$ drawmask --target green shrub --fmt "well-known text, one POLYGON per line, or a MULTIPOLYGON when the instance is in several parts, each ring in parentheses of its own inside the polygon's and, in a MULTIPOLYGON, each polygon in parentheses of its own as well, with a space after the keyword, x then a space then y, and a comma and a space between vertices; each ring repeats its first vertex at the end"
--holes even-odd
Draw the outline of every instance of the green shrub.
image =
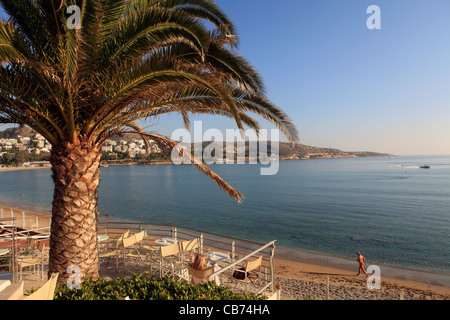
POLYGON ((70 289, 65 285, 58 285, 55 291, 55 300, 122 300, 127 297, 132 300, 261 300, 265 298, 261 296, 235 294, 230 288, 218 286, 213 282, 209 282, 199 285, 194 285, 182 280, 175 281, 170 275, 162 278, 157 278, 152 275, 134 274, 131 279, 123 278, 118 278, 114 280, 108 281, 101 278, 95 281, 90 278, 86 278, 81 285, 81 289, 70 289))

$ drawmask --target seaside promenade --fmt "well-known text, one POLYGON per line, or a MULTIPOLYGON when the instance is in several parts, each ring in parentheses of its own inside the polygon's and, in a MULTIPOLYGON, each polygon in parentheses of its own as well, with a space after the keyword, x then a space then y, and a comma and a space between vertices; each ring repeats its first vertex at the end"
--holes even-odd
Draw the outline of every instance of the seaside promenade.
MULTIPOLYGON (((402 279, 382 278, 381 289, 377 290, 367 288, 366 276, 356 276, 356 271, 343 270, 332 266, 325 266, 317 264, 312 264, 296 260, 282 259, 275 255, 274 264, 274 285, 281 285, 281 299, 286 300, 394 300, 450 300, 450 287, 431 285, 427 283, 402 279)), ((18 228, 35 229, 37 222, 40 228, 48 227, 50 223, 50 214, 23 210, 19 208, 0 205, 0 215, 2 211, 4 217, 15 216, 18 228)), ((100 276, 106 279, 113 279, 117 277, 130 277, 133 272, 142 272, 141 268, 133 268, 121 265, 116 269, 110 265, 100 269, 100 276)), ((38 276, 26 277, 24 289, 38 288, 43 283, 38 276)), ((105 223, 99 223, 99 234, 107 232, 105 223)), ((114 228, 109 230, 110 233, 117 229, 117 223, 114 228)), ((49 267, 45 264, 44 270, 49 267)))

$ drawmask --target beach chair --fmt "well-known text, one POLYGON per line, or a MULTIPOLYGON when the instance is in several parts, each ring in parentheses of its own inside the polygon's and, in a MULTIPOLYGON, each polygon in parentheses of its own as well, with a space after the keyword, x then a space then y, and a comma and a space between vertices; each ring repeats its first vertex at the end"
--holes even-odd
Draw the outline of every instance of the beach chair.
POLYGON ((36 239, 32 238, 30 238, 28 242, 27 249, 25 250, 33 250, 37 249, 37 243, 36 239))
POLYGON ((140 232, 123 239, 122 254, 123 261, 126 266, 127 259, 132 260, 138 261, 138 264, 142 264, 146 260, 146 256, 152 253, 152 250, 150 246, 150 252, 148 252, 148 246, 142 246, 143 242, 146 236, 146 230, 140 232))
POLYGON ((181 250, 184 253, 188 252, 193 251, 195 252, 196 250, 199 251, 200 247, 200 238, 194 238, 196 239, 182 241, 180 242, 181 250))
POLYGON ((40 242, 36 241, 37 243, 37 248, 44 261, 47 260, 48 262, 50 248, 47 246, 46 246, 44 242, 40 242))
POLYGON ((151 245, 148 241, 142 240, 144 241, 139 242, 138 249, 140 257, 140 262, 141 268, 140 273, 144 269, 147 264, 147 262, 150 267, 150 269, 152 269, 152 265, 154 261, 158 259, 158 254, 160 249, 160 245, 151 245))
POLYGON ((29 255, 37 252, 37 243, 36 239, 33 238, 29 238, 25 246, 20 247, 18 254, 23 255, 29 255))
POLYGON ((114 236, 110 235, 108 237, 108 241, 104 242, 102 242, 106 245, 101 247, 115 247, 110 245, 112 243, 118 244, 116 243, 119 242, 120 242, 125 238, 129 237, 130 233, 130 230, 128 230, 118 236, 114 236))
POLYGON ((179 242, 173 244, 165 246, 161 246, 159 249, 159 258, 155 261, 158 266, 159 264, 159 276, 162 277, 166 274, 171 274, 178 278, 182 278, 186 280, 188 275, 187 270, 188 265, 182 258, 180 244, 179 242))
POLYGON ((200 248, 201 243, 200 242, 200 238, 196 238, 196 239, 182 241, 178 242, 180 243, 181 259, 184 261, 189 261, 189 255, 190 251, 199 253, 201 249, 200 248))
POLYGON ((115 260, 115 267, 116 273, 118 270, 118 266, 120 254, 122 253, 123 241, 123 239, 129 237, 130 230, 128 230, 117 238, 115 243, 112 247, 107 245, 99 248, 99 258, 100 268, 102 268, 105 262, 106 261, 112 258, 116 259, 115 260))
POLYGON ((17 257, 17 262, 19 274, 19 280, 23 280, 23 272, 24 268, 33 267, 33 275, 37 269, 37 274, 41 276, 41 280, 44 281, 44 261, 47 256, 45 248, 45 244, 41 242, 37 242, 37 249, 32 250, 28 250, 20 252, 17 257), (38 271, 41 270, 41 272, 38 271))
POLYGON ((209 278, 214 272, 214 266, 204 270, 199 270, 195 269, 190 266, 188 266, 188 270, 190 281, 191 283, 195 284, 199 284, 203 283, 207 280, 211 280, 209 278))
POLYGON ((238 269, 234 269, 233 275, 230 278, 235 285, 233 289, 234 290, 239 286, 244 286, 246 290, 242 290, 247 294, 250 289, 255 289, 255 292, 257 292, 260 285, 260 277, 262 260, 262 256, 261 256, 255 260, 249 261, 245 261, 244 267, 238 269))
POLYGON ((41 287, 36 291, 29 295, 24 297, 23 300, 53 300, 58 277, 60 273, 53 273, 48 281, 41 287))
POLYGON ((190 251, 197 252, 197 254, 200 250, 200 238, 196 238, 191 240, 180 241, 180 249, 183 254, 189 253, 190 251))

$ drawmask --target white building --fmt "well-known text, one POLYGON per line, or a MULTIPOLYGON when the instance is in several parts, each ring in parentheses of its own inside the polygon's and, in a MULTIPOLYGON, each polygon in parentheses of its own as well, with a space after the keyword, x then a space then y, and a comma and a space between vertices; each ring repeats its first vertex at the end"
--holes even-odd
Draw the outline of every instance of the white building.
POLYGON ((103 145, 102 147, 102 151, 105 152, 113 152, 113 146, 109 145, 103 145))
POLYGON ((20 140, 20 142, 24 145, 28 145, 32 142, 31 141, 30 137, 22 137, 20 140))

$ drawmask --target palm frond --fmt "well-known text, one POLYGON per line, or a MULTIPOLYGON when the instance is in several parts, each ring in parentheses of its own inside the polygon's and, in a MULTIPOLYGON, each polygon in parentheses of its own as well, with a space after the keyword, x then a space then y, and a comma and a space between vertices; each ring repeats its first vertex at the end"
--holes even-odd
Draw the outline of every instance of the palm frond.
POLYGON ((0 2, 4 9, 9 16, 14 25, 20 32, 21 36, 25 38, 24 40, 29 43, 32 48, 33 53, 43 59, 48 58, 49 53, 51 55, 49 39, 51 39, 53 35, 48 34, 44 20, 39 7, 36 1, 28 0, 0 0, 0 2))
POLYGON ((129 105, 144 96, 145 97, 153 93, 152 90, 156 90, 156 94, 153 94, 156 100, 160 87, 164 88, 164 84, 177 84, 183 86, 187 86, 190 84, 197 84, 206 88, 212 92, 224 102, 228 107, 228 111, 232 113, 237 124, 240 129, 242 128, 242 123, 238 116, 238 113, 227 90, 223 87, 221 81, 214 81, 194 68, 183 68, 180 64, 174 65, 172 60, 160 57, 133 64, 133 65, 114 77, 114 82, 104 82, 105 77, 100 76, 96 82, 102 89, 105 94, 109 90, 112 94, 108 98, 104 105, 95 112, 92 116, 94 120, 88 123, 96 122, 91 128, 86 127, 85 132, 92 128, 94 129, 112 115, 119 113, 129 105), (162 62, 166 59, 166 63, 162 62))
POLYGON ((102 16, 101 35, 110 35, 115 28, 117 27, 117 23, 123 18, 126 12, 127 8, 127 2, 120 0, 105 0, 103 4, 102 16))
POLYGON ((138 134, 144 136, 156 142, 161 149, 171 153, 177 152, 180 157, 183 161, 183 163, 190 163, 197 169, 211 179, 215 183, 225 192, 228 194, 239 203, 245 198, 242 193, 236 190, 212 170, 204 163, 178 144, 178 143, 161 135, 131 131, 126 131, 121 133, 138 134))
POLYGON ((208 35, 201 24, 197 20, 185 15, 155 8, 150 10, 135 12, 136 11, 127 12, 125 17, 118 23, 116 28, 110 31, 113 36, 105 39, 105 46, 104 51, 108 53, 108 60, 114 62, 119 62, 132 61, 145 56, 150 52, 174 42, 182 42, 190 45, 200 56, 204 55, 204 48, 208 40, 208 35))
MULTIPOLYGON (((64 25, 64 21, 63 16, 61 10, 64 0, 38 0, 37 3, 38 3, 39 11, 43 19, 47 34, 54 35, 59 35, 63 32, 62 27, 64 25)), ((53 42, 51 47, 56 47, 58 42, 54 41, 58 37, 52 37, 48 39, 53 42)))
POLYGON ((260 94, 264 94, 264 84, 260 76, 246 59, 228 50, 224 47, 211 42, 207 54, 207 61, 214 67, 227 74, 229 78, 233 79, 236 84, 246 90, 256 91, 260 94))
POLYGON ((22 48, 26 48, 17 33, 13 23, 8 22, 0 20, 0 63, 10 63, 14 61, 21 61, 23 62, 26 58, 18 47, 19 46, 22 48))
POLYGON ((284 111, 283 111, 267 99, 258 95, 241 91, 243 90, 236 89, 234 95, 237 98, 233 101, 238 105, 239 105, 239 109, 257 114, 276 125, 285 135, 292 143, 299 142, 299 135, 297 130, 291 120, 284 111))
POLYGON ((156 5, 176 10, 182 11, 192 16, 209 21, 217 27, 227 25, 230 34, 235 34, 236 32, 234 25, 224 12, 220 9, 214 1, 206 0, 164 0, 162 1, 151 1, 156 5))
MULTIPOLYGON (((8 22, 0 20, 0 123, 19 123, 29 125, 57 147, 72 145, 76 142, 98 147, 110 136, 128 132, 139 133, 145 140, 154 139, 165 150, 178 150, 176 143, 158 135, 145 133, 137 123, 141 120, 151 120, 172 113, 180 114, 185 127, 190 128, 190 116, 200 114, 232 118, 242 133, 245 125, 258 133, 261 127, 254 114, 276 125, 292 141, 298 141, 298 132, 287 115, 265 97, 263 79, 250 63, 235 51, 239 40, 234 25, 213 0, 0 0, 2 6, 10 17, 8 22), (81 9, 80 30, 67 27, 67 7, 75 4, 81 9)), ((239 202, 243 197, 202 163, 187 153, 183 153, 193 165, 217 183, 239 202)))

